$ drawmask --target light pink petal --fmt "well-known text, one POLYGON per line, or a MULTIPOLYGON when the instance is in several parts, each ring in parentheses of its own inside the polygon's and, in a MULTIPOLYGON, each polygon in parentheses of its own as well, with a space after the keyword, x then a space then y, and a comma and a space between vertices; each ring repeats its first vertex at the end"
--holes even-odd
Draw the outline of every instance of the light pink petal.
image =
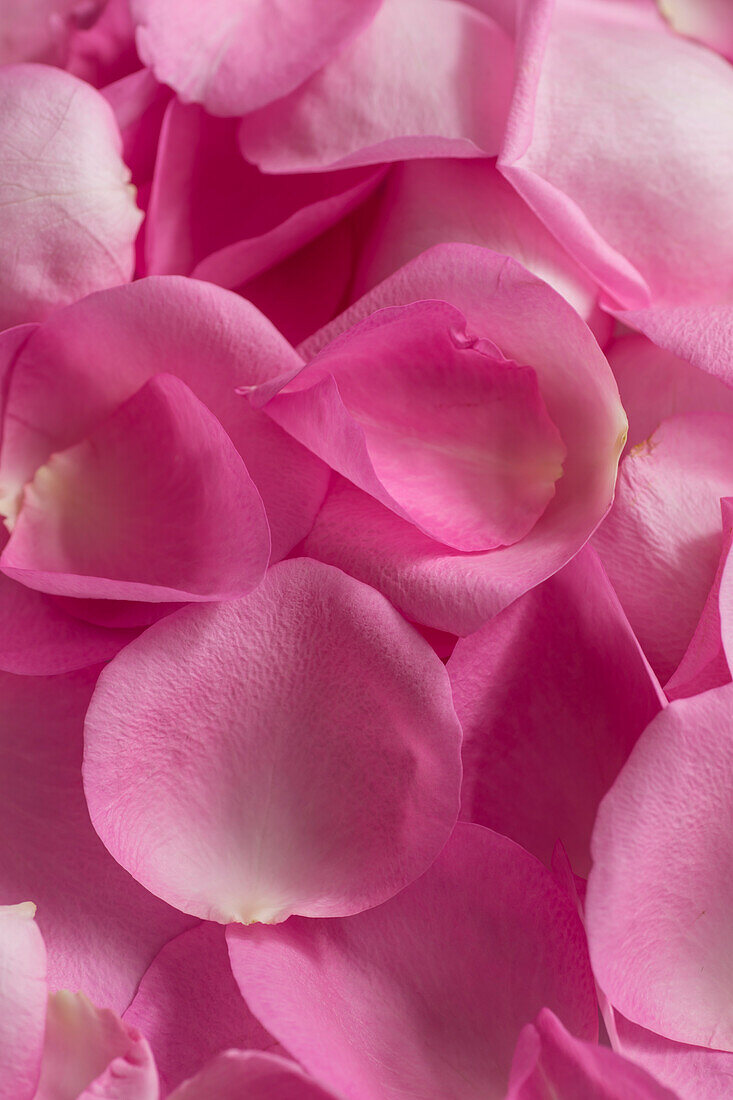
POLYGON ((629 311, 616 311, 617 316, 626 324, 642 332, 659 347, 666 350, 733 387, 733 305, 715 304, 629 311))
POLYGON ((675 417, 664 422, 648 440, 634 448, 620 466, 614 507, 594 537, 594 545, 647 656, 663 684, 670 678, 683 656, 698 623, 719 562, 721 547, 720 498, 733 495, 733 417, 704 413, 675 417))
POLYGON ((464 315, 444 302, 427 301, 380 311, 337 339, 294 377, 262 386, 252 397, 279 424, 337 471, 437 541, 468 551, 514 543, 529 532, 555 493, 555 482, 561 477, 565 448, 544 406, 533 369, 506 360, 498 350, 467 329, 464 315))
POLYGON ((0 905, 0 1067, 0 1100, 33 1100, 40 1068, 46 1014, 46 954, 42 936, 34 920, 35 906, 31 903, 0 905))
POLYGON ((733 293, 733 206, 729 200, 733 155, 727 123, 733 109, 733 71, 721 57, 673 33, 650 3, 533 0, 525 9, 518 42, 517 85, 500 162, 505 175, 572 255, 596 278, 613 302, 624 308, 724 301, 733 293))
POLYGON ((599 1100, 678 1100, 674 1093, 665 1088, 646 1072, 629 1061, 608 1049, 581 1041, 569 1034, 550 1009, 542 1009, 534 1024, 527 1025, 520 1035, 513 1063, 507 1100, 599 1100))
POLYGON ((617 1012, 615 1017, 617 1049, 627 1057, 643 1067, 667 1087, 674 1090, 680 1100, 731 1100, 733 1096, 733 1055, 727 1052, 674 1042, 631 1023, 617 1012))
POLYGON ((127 1026, 109 1009, 96 1009, 84 994, 62 991, 49 997, 41 1074, 34 1100, 158 1100, 159 1093, 155 1065, 147 1043, 138 1032, 127 1026))
POLYGON ((16 363, 9 394, 3 448, 0 457, 0 497, 13 499, 51 455, 80 442, 105 418, 162 369, 182 380, 219 420, 236 447, 264 501, 273 536, 273 559, 285 555, 308 531, 325 492, 329 471, 265 416, 234 395, 237 386, 257 384, 302 364, 301 358, 254 306, 231 293, 191 279, 169 277, 146 279, 95 295, 55 315, 32 335, 16 363))
POLYGON ((141 981, 134 999, 124 1015, 125 1023, 138 1029, 146 1036, 153 1050, 164 1096, 188 1077, 192 1076, 213 1056, 231 1047, 279 1052, 281 1048, 249 1011, 233 978, 222 926, 213 923, 203 922, 167 943, 153 961, 141 981))
POLYGON ((733 740, 730 735, 733 684, 671 703, 648 727, 600 808, 592 843, 593 867, 589 879, 586 913, 595 977, 613 1005, 633 1022, 679 1042, 733 1050, 733 960, 731 914, 733 905, 733 740))
POLYGON ((218 421, 182 381, 169 374, 157 374, 78 445, 54 454, 26 487, 9 542, 0 557, 0 567, 8 575, 34 588, 61 595, 151 601, 236 598, 257 585, 265 574, 270 552, 269 530, 262 501, 239 454, 218 421))
POLYGON ((511 41, 493 20, 453 0, 385 0, 370 26, 300 89, 243 119, 240 137, 245 157, 267 172, 296 172, 379 163, 422 157, 495 155, 501 142, 511 90, 513 54, 511 41))
POLYGON ((151 627, 104 670, 87 716, 84 778, 92 821, 110 851, 142 884, 187 913, 223 922, 283 921, 293 912, 314 916, 344 915, 381 903, 424 871, 442 848, 457 817, 460 776, 460 732, 444 667, 424 640, 375 591, 320 563, 298 558, 272 568, 259 588, 238 602, 183 609, 151 627))
POLYGON ((589 843, 598 804, 611 785, 640 734, 659 710, 664 699, 595 553, 587 547, 559 573, 519 599, 471 637, 460 640, 448 664, 455 706, 464 732, 462 818, 491 827, 517 841, 549 865, 556 842, 561 839, 576 873, 586 875, 590 864, 589 843))
POLYGON ((518 1032, 545 1004, 552 1007, 575 1035, 593 1039, 597 1030, 596 1007, 582 927, 574 907, 539 862, 507 838, 475 825, 459 824, 444 850, 427 873, 384 905, 347 919, 324 921, 293 919, 279 927, 231 928, 227 932, 234 973, 252 1010, 316 1078, 350 1100, 441 1100, 455 1096, 465 1100, 502 1100, 518 1032))
POLYGON ((442 160, 416 160, 394 165, 380 195, 354 278, 351 300, 355 300, 430 246, 444 242, 463 241, 491 248, 496 252, 512 256, 567 298, 595 332, 600 341, 605 341, 610 333, 610 319, 597 305, 598 288, 589 275, 580 268, 499 173, 494 160, 453 158, 442 160))
POLYGON ((268 177, 242 158, 236 139, 236 121, 213 118, 195 105, 185 106, 175 99, 168 106, 161 133, 146 226, 146 269, 149 274, 186 273, 233 289, 287 257, 319 235, 365 199, 382 178, 385 169, 358 169, 340 173, 291 177, 268 177))
POLYGON ((161 82, 172 85, 183 102, 200 103, 214 115, 243 115, 283 96, 301 84, 369 25, 382 0, 348 0, 347 4, 324 0, 212 0, 203 6, 195 0, 132 0, 132 12, 137 25, 137 44, 140 55, 161 82))
POLYGON ((58 69, 35 65, 0 67, 0 149, 4 168, 0 189, 0 235, 4 241, 0 269, 0 328, 43 318, 53 309, 98 289, 130 280, 133 272, 134 241, 142 216, 136 206, 129 171, 121 159, 121 138, 113 115, 104 98, 87 84, 58 69))
POLYGON ((589 331, 572 308, 549 287, 512 260, 473 245, 453 244, 433 247, 386 280, 304 345, 305 355, 315 354, 334 338, 380 308, 427 299, 444 299, 462 311, 472 332, 493 342, 508 360, 531 366, 537 376, 541 398, 567 449, 562 478, 557 482, 555 495, 529 535, 511 547, 468 556, 438 544, 360 492, 339 483, 330 494, 305 544, 306 552, 342 568, 378 588, 413 621, 461 635, 471 633, 510 602, 563 566, 582 546, 605 513, 612 497, 617 458, 625 442, 626 422, 608 364, 589 331))
POLYGON ((47 944, 50 988, 81 989, 99 1003, 121 1012, 127 1007, 141 977, 161 946, 189 925, 189 921, 138 886, 108 855, 91 826, 81 784, 82 724, 97 672, 85 672, 45 678, 5 675, 0 676, 0 799, 3 843, 0 853, 0 904, 22 897, 34 897, 38 905, 38 923, 47 944))
POLYGON ((182 1085, 172 1096, 171 1100, 251 1100, 339 1100, 332 1093, 307 1076, 294 1064, 272 1055, 248 1051, 230 1050, 220 1055, 211 1062, 195 1077, 182 1085))
POLYGON ((733 58, 733 9, 728 0, 658 0, 660 10, 675 31, 692 38, 716 50, 729 58, 733 58))

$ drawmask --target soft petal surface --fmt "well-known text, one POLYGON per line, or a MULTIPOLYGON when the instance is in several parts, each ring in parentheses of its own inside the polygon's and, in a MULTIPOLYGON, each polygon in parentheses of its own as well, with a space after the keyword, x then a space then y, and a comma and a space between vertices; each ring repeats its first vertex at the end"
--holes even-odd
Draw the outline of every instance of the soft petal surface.
POLYGON ((727 0, 658 0, 660 10, 675 31, 695 39, 730 58, 733 58, 733 10, 727 0))
POLYGON ((33 897, 38 905, 38 921, 48 949, 48 977, 51 988, 81 989, 96 1002, 120 1012, 127 1007, 141 977, 161 946, 191 923, 138 886, 108 855, 90 824, 81 784, 82 724, 97 673, 88 671, 46 678, 4 675, 0 679, 0 802, 3 818, 3 841, 0 856, 0 903, 10 903, 19 897, 33 897))
POLYGON ((729 199, 733 165, 733 148, 726 123, 733 109, 733 71, 723 58, 673 33, 651 3, 619 0, 534 0, 525 7, 518 44, 517 85, 500 164, 507 177, 574 257, 594 275, 613 303, 626 308, 729 300, 733 292, 733 207, 729 199))
POLYGON ((308 1077, 295 1065, 275 1056, 255 1052, 231 1050, 220 1055, 204 1068, 200 1073, 176 1090, 170 1100, 244 1100, 303 1100, 339 1100, 333 1094, 308 1077))
POLYGON ((75 27, 77 13, 83 20, 92 19, 104 0, 91 0, 90 4, 81 0, 4 0, 0 33, 0 65, 22 62, 41 62, 51 64, 64 64, 70 37, 75 27))
POLYGON ((274 561, 288 552, 308 532, 327 485, 328 470, 270 420, 233 396, 237 386, 257 384, 300 366, 302 359, 256 308, 236 295, 202 282, 172 276, 146 279, 94 295, 57 314, 33 333, 15 363, 9 393, 0 469, 1 496, 12 500, 52 454, 81 442, 99 423, 163 368, 186 384, 220 422, 241 455, 264 502, 272 533, 274 561))
POLYGON ((0 1099, 5 1100, 32 1100, 39 1075, 45 1023, 46 1001, 46 955, 42 936, 34 920, 35 906, 30 902, 0 906, 0 1057, 2 1068, 0 1080, 0 1099))
POLYGON ((222 925, 203 922, 173 939, 161 949, 143 977, 134 999, 124 1015, 124 1021, 144 1034, 152 1047, 164 1096, 185 1079, 193 1076, 210 1058, 228 1049, 280 1051, 279 1043, 270 1036, 247 1008, 232 974, 222 925))
POLYGON ((590 864, 589 843, 598 804, 611 785, 640 734, 659 710, 663 697, 595 553, 587 547, 555 576, 526 594, 471 636, 460 640, 448 664, 455 706, 464 732, 464 773, 461 816, 510 836, 549 865, 556 842, 562 841, 576 873, 586 875, 590 864))
POLYGON ((679 1100, 676 1096, 642 1069, 606 1048, 580 1041, 569 1034, 551 1010, 543 1009, 534 1024, 528 1025, 521 1033, 513 1063, 509 1091, 505 1100, 602 1100, 679 1100))
POLYGON ((427 868, 445 843, 457 816, 460 775, 460 732, 444 667, 428 645, 379 594, 330 567, 299 558, 272 567, 260 588, 237 603, 185 608, 153 626, 104 670, 87 716, 84 777, 91 818, 109 850, 144 886, 188 913, 222 922, 282 921, 293 912, 322 917, 352 913, 385 900, 427 868))
POLYGON ((233 444, 218 421, 182 381, 169 374, 157 374, 78 445, 54 454, 25 488, 20 509, 9 543, 0 557, 0 569, 33 588, 62 595, 151 601, 236 598, 259 584, 271 554, 269 530, 261 498, 233 444))
POLYGON ((733 1096, 733 1054, 720 1050, 674 1042, 629 1022, 616 1011, 615 1017, 616 1046, 621 1053, 643 1067, 665 1086, 673 1090, 680 1100, 730 1100, 733 1096))
POLYGON ((184 102, 198 102, 214 115, 242 115, 282 97, 302 83, 367 26, 379 8, 381 0, 259 0, 210 0, 204 7, 195 0, 132 0, 132 12, 137 25, 137 47, 144 62, 153 69, 159 80, 172 86, 184 102))
POLYGON ((678 416, 665 421, 648 440, 634 448, 621 464, 614 506, 593 540, 633 628, 663 685, 670 678, 685 652, 699 620, 716 573, 721 549, 721 498, 733 495, 733 418, 712 413, 678 416))
POLYGON ((130 280, 133 270, 134 242, 141 218, 129 180, 129 172, 121 158, 121 138, 112 112, 104 98, 87 84, 58 69, 36 65, 0 67, 0 145, 4 172, 0 188, 0 231, 4 244, 0 268, 0 328, 46 317, 51 310, 98 289, 130 280))
POLYGON ((667 308, 653 308, 641 310, 620 310, 615 313, 622 322, 643 333, 657 345, 733 387, 733 305, 727 304, 691 305, 667 308))
POLYGON ((545 1004, 551 1006, 575 1035, 592 1039, 596 1032, 596 1008, 582 927, 574 907, 555 884, 549 872, 515 843, 477 825, 460 824, 432 868, 403 892, 377 908, 347 919, 326 921, 294 919, 277 928, 231 929, 227 932, 234 974, 252 1010, 314 1076, 349 1100, 409 1100, 444 1100, 448 1095, 467 1100, 502 1100, 506 1088, 512 1052, 519 1032, 545 1004))
MULTIPOLYGON (((554 494, 556 481, 561 477, 565 449, 541 399, 534 370, 505 359, 492 344, 467 331, 464 314, 444 302, 427 301, 380 311, 337 339, 266 402, 265 409, 273 419, 336 470, 435 540, 468 551, 514 543, 530 531, 554 494)), ((255 393, 255 401, 267 398, 277 382, 255 393)))
POLYGON ((498 151, 511 92, 512 44, 504 32, 489 18, 454 0, 385 0, 368 28, 298 91, 243 119, 240 137, 245 157, 267 172, 293 172, 370 164, 421 157, 494 155, 498 151))
POLYGON ((733 909, 733 739, 731 735, 732 684, 672 703, 649 725, 599 811, 592 848, 594 864, 589 881, 586 908, 591 952, 596 978, 613 1005, 635 1023, 675 1041, 733 1051, 733 962, 731 913, 733 909))
POLYGON ((159 1094, 155 1065, 148 1044, 139 1033, 123 1024, 115 1014, 107 1009, 98 1009, 82 994, 62 991, 49 996, 41 1074, 34 1100, 156 1100, 159 1094))

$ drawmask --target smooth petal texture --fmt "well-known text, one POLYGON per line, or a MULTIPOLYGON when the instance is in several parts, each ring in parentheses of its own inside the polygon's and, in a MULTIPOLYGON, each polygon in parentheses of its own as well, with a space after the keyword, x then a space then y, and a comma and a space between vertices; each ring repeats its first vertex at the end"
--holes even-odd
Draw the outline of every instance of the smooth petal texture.
POLYGON ((52 454, 78 443, 162 368, 181 379, 219 420, 243 459, 264 502, 272 533, 274 561, 286 554, 308 532, 326 489, 328 470, 263 414, 250 409, 233 394, 237 386, 257 384, 299 366, 302 360, 265 317, 249 303, 224 290, 189 279, 168 277, 147 279, 95 295, 57 314, 33 334, 15 363, 8 398, 4 439, 0 462, 0 497, 12 500, 52 454))
POLYGON ((665 1086, 673 1090, 680 1100, 730 1100, 733 1095, 733 1053, 673 1042, 629 1022, 619 1014, 615 1012, 615 1026, 617 1049, 627 1057, 643 1067, 665 1086))
POLYGON ((713 414, 697 414, 667 419, 649 439, 635 448, 621 464, 614 507, 592 541, 651 664, 663 684, 670 678, 683 656, 698 623, 719 562, 721 546, 720 499, 733 494, 733 417, 713 414))
POLYGON ((137 25, 137 44, 140 55, 161 82, 171 85, 185 103, 198 102, 214 115, 243 115, 283 96, 299 86, 368 25, 380 6, 379 0, 212 0, 204 8, 194 0, 132 0, 132 12, 137 25))
POLYGON ((587 547, 559 573, 519 599, 475 634, 460 640, 448 664, 455 706, 464 732, 463 761, 462 818, 493 828, 518 842, 549 865, 557 840, 563 843, 576 873, 586 875, 590 865, 589 844, 598 804, 612 784, 637 739, 665 701, 594 551, 587 547))
POLYGON ((93 670, 61 677, 38 678, 3 674, 0 678, 0 799, 3 821, 0 861, 0 903, 12 902, 19 897, 34 897, 38 905, 38 922, 48 950, 48 977, 51 988, 81 989, 98 1003, 120 1012, 127 1007, 141 977, 161 946, 191 923, 142 889, 106 853, 90 823, 81 785, 82 723, 97 673, 93 670))
POLYGON ((223 929, 219 924, 204 922, 178 936, 163 947, 142 978, 134 999, 124 1015, 124 1021, 144 1034, 151 1044, 159 1074, 163 1097, 186 1078, 191 1077, 214 1056, 229 1048, 280 1052, 281 1048, 249 1011, 232 976, 223 929))
POLYGON ((585 906, 595 977, 613 1005, 635 1023, 679 1042, 733 1050, 733 963, 731 913, 733 906, 733 741, 731 734, 732 684, 697 696, 673 702, 648 727, 599 811, 592 845, 593 863, 585 906))
POLYGON ((730 200, 733 154, 726 121, 733 110, 733 73, 724 59, 670 31, 652 4, 609 0, 584 2, 533 0, 525 9, 518 40, 517 84, 500 163, 505 175, 574 257, 596 278, 614 304, 634 310, 656 304, 707 303, 730 300, 733 290, 733 204, 730 200))
POLYGON ((552 1007, 575 1035, 594 1039, 597 1027, 595 1002, 582 927, 574 907, 555 884, 547 870, 513 842, 477 825, 459 824, 444 850, 427 873, 384 905, 348 919, 325 921, 292 920, 278 928, 229 929, 227 933, 234 973, 252 1010, 316 1078, 349 1100, 444 1100, 448 1095, 467 1100, 502 1100, 513 1050, 519 1031, 545 1004, 552 1007))
POLYGON ((46 1003, 46 955, 42 936, 34 920, 35 906, 28 902, 0 906, 0 1062, 2 1069, 0 1080, 0 1099, 5 1100, 32 1100, 39 1075, 45 1023, 46 1003))
POLYGON ((427 301, 380 311, 333 341, 292 379, 287 377, 271 397, 277 383, 266 384, 252 395, 256 405, 262 400, 268 415, 333 468, 434 539, 462 550, 479 550, 516 542, 530 531, 555 492, 555 482, 561 477, 565 448, 545 409, 533 369, 506 360, 496 348, 467 331, 464 314, 444 302, 427 301))
POLYGON ((353 283, 351 300, 355 300, 423 251, 439 243, 458 241, 480 245, 514 258, 564 296, 583 317, 603 344, 610 333, 610 319, 597 306, 598 287, 588 274, 578 266, 498 171, 494 159, 467 160, 455 158, 440 160, 415 160, 394 165, 380 194, 378 205, 368 228, 353 283))
POLYGON ((314 916, 348 915, 383 901, 424 871, 444 845, 457 818, 460 777, 460 728, 453 709, 447 673, 426 642, 373 590, 320 563, 299 559, 273 566, 262 585, 244 600, 216 606, 186 608, 151 627, 104 670, 87 715, 84 780, 92 821, 111 853, 147 888, 188 913, 222 922, 283 921, 293 912, 314 916))
POLYGON ((157 1100, 159 1095, 156 1069, 148 1044, 139 1033, 125 1025, 108 1009, 99 1010, 82 994, 63 991, 49 997, 41 1074, 34 1100, 157 1100))
POLYGON ((411 620, 459 635, 470 634, 514 599, 561 568, 579 550, 607 510, 612 496, 617 458, 625 442, 626 422, 608 364, 576 312, 553 290, 510 259, 473 245, 438 245, 401 269, 303 346, 306 356, 318 352, 331 340, 378 309, 425 299, 444 299, 462 311, 472 332, 491 340, 506 358, 531 366, 537 376, 541 397, 568 451, 554 497, 529 535, 511 547, 469 556, 436 543, 362 493, 341 483, 333 487, 304 546, 308 554, 336 565, 380 589, 411 620))
POLYGON ((513 1063, 509 1089, 506 1100, 565 1100, 679 1100, 674 1094, 653 1079, 648 1073, 608 1049, 580 1041, 570 1035, 550 1010, 543 1008, 534 1024, 528 1025, 521 1033, 513 1063))
POLYGON ((34 588, 60 595, 150 601, 220 600, 239 597, 262 581, 270 555, 269 530, 262 501, 239 454, 217 420, 184 383, 170 374, 157 374, 78 445, 53 455, 24 489, 20 511, 0 560, 4 573, 34 588))
POLYGON ((38 62, 63 65, 67 52, 69 37, 73 31, 78 17, 82 20, 93 18, 104 0, 91 0, 90 4, 81 0, 4 0, 0 33, 0 66, 21 62, 38 62))
POLYGON ((0 67, 0 153, 4 165, 0 190, 0 231, 4 244, 0 268, 0 328, 43 318, 52 310, 98 289, 127 281, 132 277, 135 239, 142 216, 136 205, 128 170, 121 158, 121 138, 113 115, 104 98, 85 83, 60 70, 36 65, 0 67))
POLYGON ((220 1055, 193 1078, 177 1089, 171 1100, 244 1100, 303 1100, 339 1100, 334 1095, 306 1076, 296 1065, 274 1056, 257 1052, 232 1050, 220 1055))
POLYGON ((733 11, 727 0, 658 0, 660 10, 675 31, 692 38, 716 50, 729 58, 733 58, 733 11))
POLYGON ((265 172, 296 172, 379 163, 422 157, 494 155, 498 152, 511 93, 512 45, 505 33, 489 18, 454 0, 385 0, 368 28, 298 91, 243 119, 240 135, 243 154, 265 172))

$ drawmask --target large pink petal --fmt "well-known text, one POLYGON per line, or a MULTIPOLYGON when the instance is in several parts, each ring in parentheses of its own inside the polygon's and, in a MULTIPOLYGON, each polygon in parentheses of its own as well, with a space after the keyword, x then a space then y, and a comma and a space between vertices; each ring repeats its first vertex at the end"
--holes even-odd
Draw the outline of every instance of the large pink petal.
POLYGON ((147 1038, 153 1050, 164 1096, 186 1078, 193 1076, 211 1057, 231 1047, 255 1050, 280 1051, 279 1044, 265 1030, 248 1009, 233 978, 222 925, 203 922, 167 943, 153 961, 141 981, 134 999, 124 1015, 124 1022, 140 1030, 147 1038))
POLYGON ((662 13, 677 32, 695 39, 733 59, 733 9, 728 0, 657 0, 662 13))
POLYGON ((717 569, 721 547, 720 499, 733 494, 733 417, 704 413, 675 417, 664 422, 648 440, 634 448, 621 464, 613 508, 593 540, 633 628, 662 684, 668 680, 681 660, 698 623, 717 569))
POLYGON ((637 309, 651 304, 728 301, 733 293, 733 207, 729 201, 733 156, 727 122, 733 110, 733 71, 721 57, 672 33, 650 3, 534 0, 526 6, 518 44, 517 86, 500 163, 505 174, 556 236, 621 307, 637 309))
POLYGON ((82 724, 97 673, 88 671, 61 677, 39 678, 2 674, 0 698, 0 779, 4 837, 0 859, 0 904, 31 896, 38 903, 38 922, 47 943, 50 987, 81 989, 99 1003, 121 1012, 129 1003, 140 978, 161 946, 191 923, 138 886, 106 853, 89 820, 81 783, 82 724))
POLYGON ((733 1055, 727 1052, 672 1041, 631 1023, 619 1014, 615 1013, 616 1048, 627 1057, 643 1067, 665 1085, 674 1090, 681 1100, 731 1100, 733 1096, 733 1055))
POLYGON ((578 1040, 568 1033, 556 1016, 548 1009, 542 1009, 534 1024, 528 1025, 521 1033, 514 1058, 507 1100, 637 1100, 679 1100, 676 1096, 643 1070, 610 1050, 578 1040))
POLYGON ((575 1035, 593 1039, 597 1028, 595 999, 581 923, 574 907, 539 862, 507 838, 475 825, 459 824, 444 851, 426 874, 384 905, 348 919, 324 921, 293 919, 281 927, 231 928, 227 933, 235 977, 255 1014, 317 1078, 349 1100, 442 1100, 451 1095, 467 1100, 499 1100, 504 1096, 513 1049, 519 1032, 545 1004, 552 1007, 575 1035))
POLYGON ((263 499, 273 534, 273 558, 282 557, 308 532, 326 489, 328 470, 265 416, 234 396, 236 386, 261 383, 301 364, 302 360, 259 311, 236 295, 205 283, 171 276, 144 280, 94 295, 55 315, 32 335, 16 362, 11 381, 0 466, 1 496, 13 498, 52 454, 82 441, 95 426, 162 369, 180 378, 215 415, 239 451, 263 499))
POLYGON ((99 93, 80 80, 58 69, 34 65, 0 67, 0 145, 4 170, 0 186, 0 234, 4 242, 0 264, 0 329, 45 317, 51 310, 98 289, 130 280, 133 271, 134 241, 142 216, 136 206, 128 170, 121 158, 121 138, 110 107, 99 93))
POLYGON ((332 1093, 307 1076, 295 1065, 273 1055, 256 1052, 231 1050, 220 1055, 205 1067, 200 1073, 177 1089, 170 1100, 260 1100, 339 1100, 332 1093))
POLYGON ((475 634, 460 640, 447 666, 457 713, 464 731, 462 817, 495 829, 515 840, 549 864, 557 841, 561 840, 577 873, 586 875, 590 864, 589 843, 598 804, 610 787, 639 735, 660 709, 662 695, 596 555, 587 547, 561 572, 519 599, 475 634))
POLYGON ((555 483, 561 476, 565 450, 540 396, 535 372, 530 367, 507 361, 495 347, 467 330, 464 314, 444 302, 427 301, 380 311, 335 340, 295 376, 265 385, 253 397, 277 423, 348 479, 437 541, 467 551, 515 543, 530 531, 555 492, 555 483))
POLYGON ((296 172, 379 163, 421 157, 495 155, 499 148, 511 92, 512 42, 490 18, 453 0, 385 0, 370 26, 300 89, 243 119, 240 135, 245 156, 267 172, 296 172))
POLYGON ((62 595, 149 601, 177 601, 237 598, 256 586, 265 574, 270 552, 269 530, 262 501, 239 454, 218 421, 182 381, 170 374, 157 374, 78 445, 54 454, 26 487, 9 542, 0 557, 0 567, 7 575, 37 589, 62 595))
POLYGON ((542 400, 568 451, 553 499, 529 535, 511 547, 468 556, 433 541, 365 495, 340 483, 330 494, 305 545, 307 553, 337 565, 378 588, 411 619, 451 633, 470 634, 514 599, 561 568, 580 549, 610 506, 618 455, 625 441, 626 423, 610 368, 589 331, 573 309, 549 287, 512 260, 476 246, 453 244, 433 247, 386 280, 304 345, 306 355, 320 351, 328 342, 379 308, 427 299, 444 299, 462 311, 471 331, 492 341, 508 359, 531 366, 537 376, 542 400))
POLYGON ((30 902, 0 906, 0 1068, 0 1100, 32 1100, 40 1071, 46 1012, 46 954, 42 937, 34 920, 35 906, 30 902))
POLYGON ((370 23, 382 0, 350 0, 346 3, 335 3, 331 0, 239 0, 209 0, 205 6, 193 0, 132 0, 133 16, 137 24, 137 46, 143 61, 152 68, 159 80, 172 86, 183 101, 200 103, 214 115, 243 115, 281 97, 298 87, 370 23))
POLYGON ((385 900, 425 870, 443 846, 457 817, 460 776, 460 732, 444 667, 424 640, 376 592, 327 566, 300 558, 278 564, 251 595, 234 603, 185 608, 151 627, 104 670, 87 716, 84 777, 92 821, 112 854, 146 887, 188 913, 222 922, 281 921, 294 912, 318 917, 354 913, 385 900))
POLYGON ((138 1032, 122 1023, 109 1009, 98 1010, 83 994, 63 991, 49 997, 41 1074, 34 1100, 158 1100, 159 1093, 156 1068, 147 1042, 138 1032))
POLYGON ((730 735, 733 684, 672 703, 649 725, 600 808, 592 844, 593 862, 587 892, 587 920, 594 973, 610 1002, 632 1021, 676 1041, 733 1050, 733 1017, 731 997, 733 986, 733 939, 731 921, 733 899, 733 740, 730 735))

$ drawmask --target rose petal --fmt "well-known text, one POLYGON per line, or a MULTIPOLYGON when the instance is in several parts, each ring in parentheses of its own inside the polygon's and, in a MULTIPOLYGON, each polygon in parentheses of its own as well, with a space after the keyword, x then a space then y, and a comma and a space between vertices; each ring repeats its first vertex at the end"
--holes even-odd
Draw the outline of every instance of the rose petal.
POLYGON ((614 1014, 619 1051, 643 1067, 665 1085, 674 1090, 681 1100, 730 1100, 733 1096, 733 1056, 726 1052, 673 1042, 631 1023, 618 1013, 614 1014))
POLYGON ((205 1067, 198 1075, 178 1088, 170 1100, 241 1100, 246 1096, 247 1100, 339 1100, 334 1095, 309 1078, 295 1065, 275 1056, 256 1052, 232 1050, 220 1055, 205 1067))
POLYGON ((658 0, 660 11, 678 33, 691 37, 720 52, 729 58, 733 58, 733 10, 727 0, 658 0))
POLYGON ((0 1099, 5 1100, 32 1100, 39 1075, 44 1033, 46 1006, 46 955, 42 936, 34 920, 35 905, 27 903, 0 906, 0 1063, 2 1070, 0 1081, 0 1099))

